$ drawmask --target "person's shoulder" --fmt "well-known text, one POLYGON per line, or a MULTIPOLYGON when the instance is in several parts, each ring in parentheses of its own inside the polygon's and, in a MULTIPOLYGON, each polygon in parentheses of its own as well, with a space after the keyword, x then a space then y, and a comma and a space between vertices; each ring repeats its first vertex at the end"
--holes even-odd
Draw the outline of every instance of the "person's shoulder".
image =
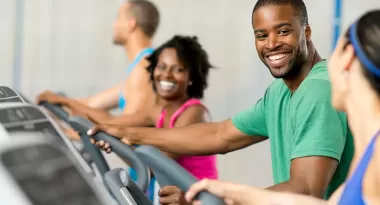
POLYGON ((150 88, 150 82, 151 84, 150 78, 150 74, 147 69, 148 63, 146 60, 142 60, 134 67, 127 79, 127 82, 129 82, 137 86, 141 86, 142 85, 144 86, 149 85, 150 88))
POLYGON ((209 121, 211 117, 207 108, 201 103, 197 103, 199 104, 193 104, 189 106, 178 116, 178 120, 176 122, 176 126, 181 125, 185 125, 209 121))
POLYGON ((189 105, 191 106, 188 106, 184 112, 191 113, 197 115, 201 115, 205 114, 209 112, 207 107, 206 106, 206 105, 201 102, 197 103, 196 103, 189 105))

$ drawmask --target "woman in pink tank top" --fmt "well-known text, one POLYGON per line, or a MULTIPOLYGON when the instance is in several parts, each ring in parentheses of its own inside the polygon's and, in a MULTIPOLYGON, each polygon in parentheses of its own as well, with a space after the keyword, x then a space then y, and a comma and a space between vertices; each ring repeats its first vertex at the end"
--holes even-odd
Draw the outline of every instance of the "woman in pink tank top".
MULTIPOLYGON (((185 126, 206 121, 206 117, 209 116, 208 110, 200 101, 203 97, 204 91, 207 87, 207 77, 211 66, 206 52, 199 43, 196 37, 176 36, 156 50, 152 55, 147 58, 151 65, 147 69, 150 74, 150 79, 157 97, 155 105, 149 110, 145 110, 133 115, 127 116, 123 115, 105 119, 94 116, 86 116, 99 124, 105 124, 122 127, 129 126, 154 126, 158 128, 169 128, 185 126)), ((188 171, 193 174, 196 178, 201 179, 207 178, 212 179, 218 179, 218 173, 216 163, 216 156, 179 156, 168 153, 167 155, 174 159, 188 171)), ((111 151, 108 144, 101 142, 97 142, 106 151, 111 151)), ((108 133, 115 136, 115 133, 108 133)))
MULTIPOLYGON (((218 173, 216 167, 216 156, 184 156, 177 158, 177 162, 196 177, 199 179, 209 178, 210 179, 218 179, 218 173)), ((188 100, 175 112, 171 115, 169 123, 168 128, 172 128, 175 127, 176 120, 186 111, 186 109, 192 106, 202 106, 202 110, 203 109, 207 110, 202 104, 200 100, 193 98, 188 100)), ((167 113, 166 109, 163 109, 159 118, 156 124, 156 128, 164 128, 166 113, 167 113)))

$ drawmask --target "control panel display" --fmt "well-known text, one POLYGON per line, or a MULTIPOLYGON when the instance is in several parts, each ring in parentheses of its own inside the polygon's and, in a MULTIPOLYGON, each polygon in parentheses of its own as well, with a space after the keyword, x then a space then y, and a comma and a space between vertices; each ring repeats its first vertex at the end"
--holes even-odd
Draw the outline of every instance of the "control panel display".
POLYGON ((90 186, 77 169, 69 158, 58 149, 54 147, 46 145, 33 145, 4 152, 1 156, 2 161, 20 188, 26 195, 33 204, 44 205, 68 205, 100 205, 99 200, 90 186))

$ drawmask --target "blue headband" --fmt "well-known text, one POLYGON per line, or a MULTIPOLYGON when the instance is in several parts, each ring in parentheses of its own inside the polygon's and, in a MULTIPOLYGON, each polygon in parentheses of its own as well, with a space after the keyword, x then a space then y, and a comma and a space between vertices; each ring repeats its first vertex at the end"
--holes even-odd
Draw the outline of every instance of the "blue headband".
POLYGON ((380 68, 377 68, 367 57, 363 51, 358 40, 357 35, 357 24, 356 22, 352 24, 349 30, 349 38, 353 47, 354 47, 355 53, 358 58, 365 68, 366 68, 372 73, 378 77, 380 77, 380 68))

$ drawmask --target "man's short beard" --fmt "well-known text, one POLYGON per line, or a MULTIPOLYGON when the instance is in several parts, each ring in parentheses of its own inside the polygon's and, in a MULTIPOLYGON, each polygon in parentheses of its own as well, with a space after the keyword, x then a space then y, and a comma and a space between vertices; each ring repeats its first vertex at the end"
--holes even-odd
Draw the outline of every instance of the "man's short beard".
POLYGON ((282 79, 291 80, 297 78, 301 72, 303 67, 307 62, 308 58, 308 54, 307 47, 306 45, 301 45, 297 47, 297 48, 295 57, 289 62, 289 68, 288 72, 284 73, 281 77, 282 79), (304 49, 301 48, 304 47, 304 49))

